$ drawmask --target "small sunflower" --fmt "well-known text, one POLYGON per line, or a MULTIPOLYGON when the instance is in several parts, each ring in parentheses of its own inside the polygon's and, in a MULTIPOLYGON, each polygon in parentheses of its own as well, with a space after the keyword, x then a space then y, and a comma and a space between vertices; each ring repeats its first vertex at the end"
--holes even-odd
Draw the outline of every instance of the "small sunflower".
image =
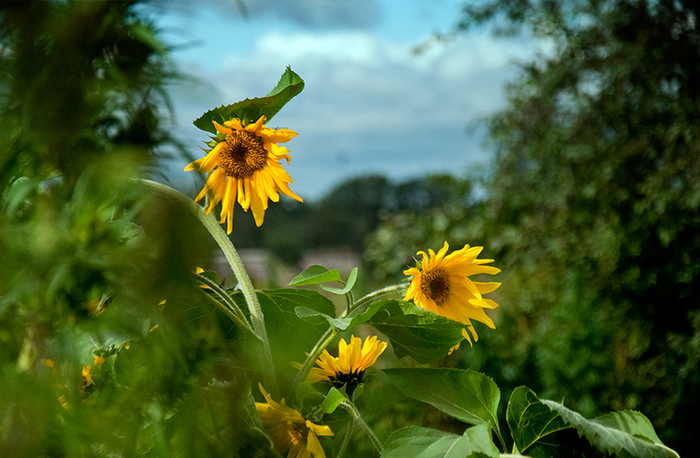
MULTIPOLYGON (((483 298, 482 295, 496 290, 502 283, 494 282, 483 283, 470 280, 469 276, 479 274, 497 274, 501 269, 482 265, 494 261, 490 259, 476 259, 484 247, 472 247, 468 245, 446 256, 449 246, 445 241, 443 248, 436 254, 431 248, 428 255, 422 251, 417 253, 423 257, 420 266, 404 270, 404 274, 413 277, 404 301, 412 300, 417 306, 466 325, 477 342, 478 336, 470 320, 473 319, 495 329, 494 323, 486 314, 484 309, 494 309, 499 305, 492 300, 483 298)), ((464 337, 472 344, 469 335, 463 330, 464 337)))
POLYGON ((361 339, 352 335, 349 346, 344 339, 340 339, 338 357, 331 356, 325 349, 316 362, 319 367, 312 368, 306 379, 311 383, 324 380, 337 388, 347 385, 349 395, 355 387, 364 382, 364 377, 366 369, 373 365, 386 348, 388 343, 379 340, 376 336, 368 337, 363 343, 361 339))
POLYGON ((261 116, 256 122, 243 126, 240 119, 235 118, 222 124, 212 121, 218 133, 217 137, 218 143, 210 150, 206 156, 189 164, 184 170, 210 174, 204 187, 196 197, 195 203, 210 192, 210 201, 204 213, 209 213, 221 200, 222 206, 219 223, 227 222, 227 233, 231 234, 233 223, 232 217, 236 200, 245 211, 251 208, 257 227, 262 224, 269 200, 279 202, 279 192, 303 203, 303 199, 292 192, 288 184, 294 182, 279 162, 283 159, 290 163, 289 150, 278 145, 292 139, 297 133, 289 129, 272 129, 264 126, 265 116, 261 116))
POLYGON ((260 383, 259 388, 267 403, 255 403, 261 422, 271 435, 274 444, 278 451, 283 453, 289 450, 287 458, 325 458, 325 453, 317 436, 330 436, 334 435, 328 426, 317 425, 305 419, 298 411, 288 407, 283 398, 280 404, 272 400, 271 395, 265 391, 260 383))

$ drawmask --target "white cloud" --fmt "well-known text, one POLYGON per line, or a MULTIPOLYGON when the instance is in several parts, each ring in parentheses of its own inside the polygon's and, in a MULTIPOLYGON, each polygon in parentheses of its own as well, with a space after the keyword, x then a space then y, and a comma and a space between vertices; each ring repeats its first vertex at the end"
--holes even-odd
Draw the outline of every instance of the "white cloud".
POLYGON ((276 83, 287 64, 305 79, 306 89, 277 115, 271 124, 292 128, 301 134, 289 144, 293 160, 289 169, 296 182, 295 193, 318 196, 348 175, 371 172, 382 173, 398 178, 429 172, 460 172, 475 160, 484 160, 484 151, 479 150, 477 139, 467 137, 465 127, 479 117, 491 112, 503 105, 503 86, 509 73, 507 69, 511 59, 533 55, 534 47, 531 42, 495 41, 487 36, 471 35, 443 44, 437 44, 419 56, 412 53, 416 42, 394 42, 365 31, 351 31, 282 33, 274 30, 259 36, 250 52, 244 55, 232 48, 219 69, 195 69, 220 92, 200 90, 198 95, 181 94, 180 105, 196 115, 216 106, 266 94, 276 83))

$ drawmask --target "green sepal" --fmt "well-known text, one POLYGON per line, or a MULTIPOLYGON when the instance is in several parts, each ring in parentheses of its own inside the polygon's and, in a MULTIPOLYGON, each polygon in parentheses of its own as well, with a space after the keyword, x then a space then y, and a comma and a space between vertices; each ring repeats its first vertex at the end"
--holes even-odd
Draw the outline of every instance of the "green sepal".
POLYGON ((213 134, 217 133, 212 121, 220 123, 235 118, 241 119, 244 125, 250 122, 256 122, 262 115, 266 117, 267 124, 283 106, 304 89, 304 80, 287 66, 276 86, 266 96, 245 100, 210 110, 194 121, 194 125, 200 129, 213 134))

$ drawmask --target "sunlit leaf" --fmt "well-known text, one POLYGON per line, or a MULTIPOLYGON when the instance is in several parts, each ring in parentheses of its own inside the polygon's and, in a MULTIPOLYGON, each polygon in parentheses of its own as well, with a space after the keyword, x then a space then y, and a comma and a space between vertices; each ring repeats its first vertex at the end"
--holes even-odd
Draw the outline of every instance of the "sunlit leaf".
POLYGON ((313 265, 308 268, 296 276, 287 286, 301 286, 329 282, 340 282, 342 281, 339 273, 337 269, 328 270, 327 268, 317 265, 313 265))
POLYGON ((338 288, 330 287, 325 285, 321 285, 321 288, 327 291, 335 294, 342 295, 347 294, 354 287, 357 277, 358 269, 356 266, 350 273, 346 284, 344 288, 338 288))
POLYGON ((455 458, 498 457, 499 453, 491 438, 490 430, 487 423, 469 428, 462 436, 429 428, 412 426, 393 432, 388 439, 381 454, 381 458, 403 458, 410 457, 433 458, 455 458))
POLYGON ((500 399, 500 392, 493 380, 481 373, 465 370, 438 368, 391 368, 383 371, 396 386, 407 396, 432 405, 442 411, 466 423, 477 425, 485 423, 498 430, 497 410, 500 399))
POLYGON ((304 89, 304 81, 288 66, 275 88, 263 97, 248 99, 229 105, 223 106, 210 110, 194 121, 196 127, 216 135, 217 132, 213 125, 212 121, 223 122, 233 118, 237 118, 251 122, 257 121, 260 116, 266 116, 267 124, 283 106, 304 89))
POLYGON ((326 397, 322 403, 321 403, 320 407, 326 414, 330 414, 334 412, 340 403, 347 400, 346 396, 337 389, 332 387, 329 391, 326 397))

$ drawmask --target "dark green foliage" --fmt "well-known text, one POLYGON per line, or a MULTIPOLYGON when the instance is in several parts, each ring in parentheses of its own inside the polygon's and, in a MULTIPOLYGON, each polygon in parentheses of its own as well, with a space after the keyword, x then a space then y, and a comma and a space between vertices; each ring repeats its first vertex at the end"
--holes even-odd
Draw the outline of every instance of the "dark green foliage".
MULTIPOLYGON (((567 403, 586 415, 631 408, 643 410, 653 422, 663 439, 682 455, 692 454, 692 411, 699 409, 700 355, 697 351, 700 281, 700 79, 700 34, 697 27, 698 3, 689 1, 575 1, 528 2, 493 1, 466 7, 461 29, 488 22, 512 34, 524 26, 555 44, 555 53, 524 65, 521 79, 510 86, 508 107, 488 120, 491 144, 497 154, 492 179, 478 222, 464 217, 466 210, 450 213, 445 206, 430 213, 447 216, 441 230, 428 226, 429 216, 405 214, 387 220, 374 235, 375 241, 398 240, 422 244, 422 249, 441 244, 442 239, 486 246, 486 255, 501 269, 497 331, 485 333, 473 351, 464 351, 466 365, 492 374, 505 393, 518 380, 554 399, 567 398, 567 403)), ((395 272, 400 256, 374 248, 366 253, 380 271, 395 272)))
POLYGON ((242 368, 248 356, 236 345, 244 338, 228 319, 208 305, 205 294, 191 281, 190 272, 209 250, 207 234, 188 209, 177 202, 148 195, 137 181, 155 168, 165 145, 177 146, 168 133, 168 100, 162 87, 173 76, 166 52, 152 25, 134 13, 135 2, 2 2, 0 12, 0 369, 0 457, 152 456, 250 456, 253 445, 264 448, 268 440, 255 431, 250 412, 250 382, 242 368), (107 306, 97 317, 90 303, 102 299, 107 306), (94 354, 107 358, 101 366, 95 366, 94 354), (89 378, 82 371, 91 366, 89 378))

